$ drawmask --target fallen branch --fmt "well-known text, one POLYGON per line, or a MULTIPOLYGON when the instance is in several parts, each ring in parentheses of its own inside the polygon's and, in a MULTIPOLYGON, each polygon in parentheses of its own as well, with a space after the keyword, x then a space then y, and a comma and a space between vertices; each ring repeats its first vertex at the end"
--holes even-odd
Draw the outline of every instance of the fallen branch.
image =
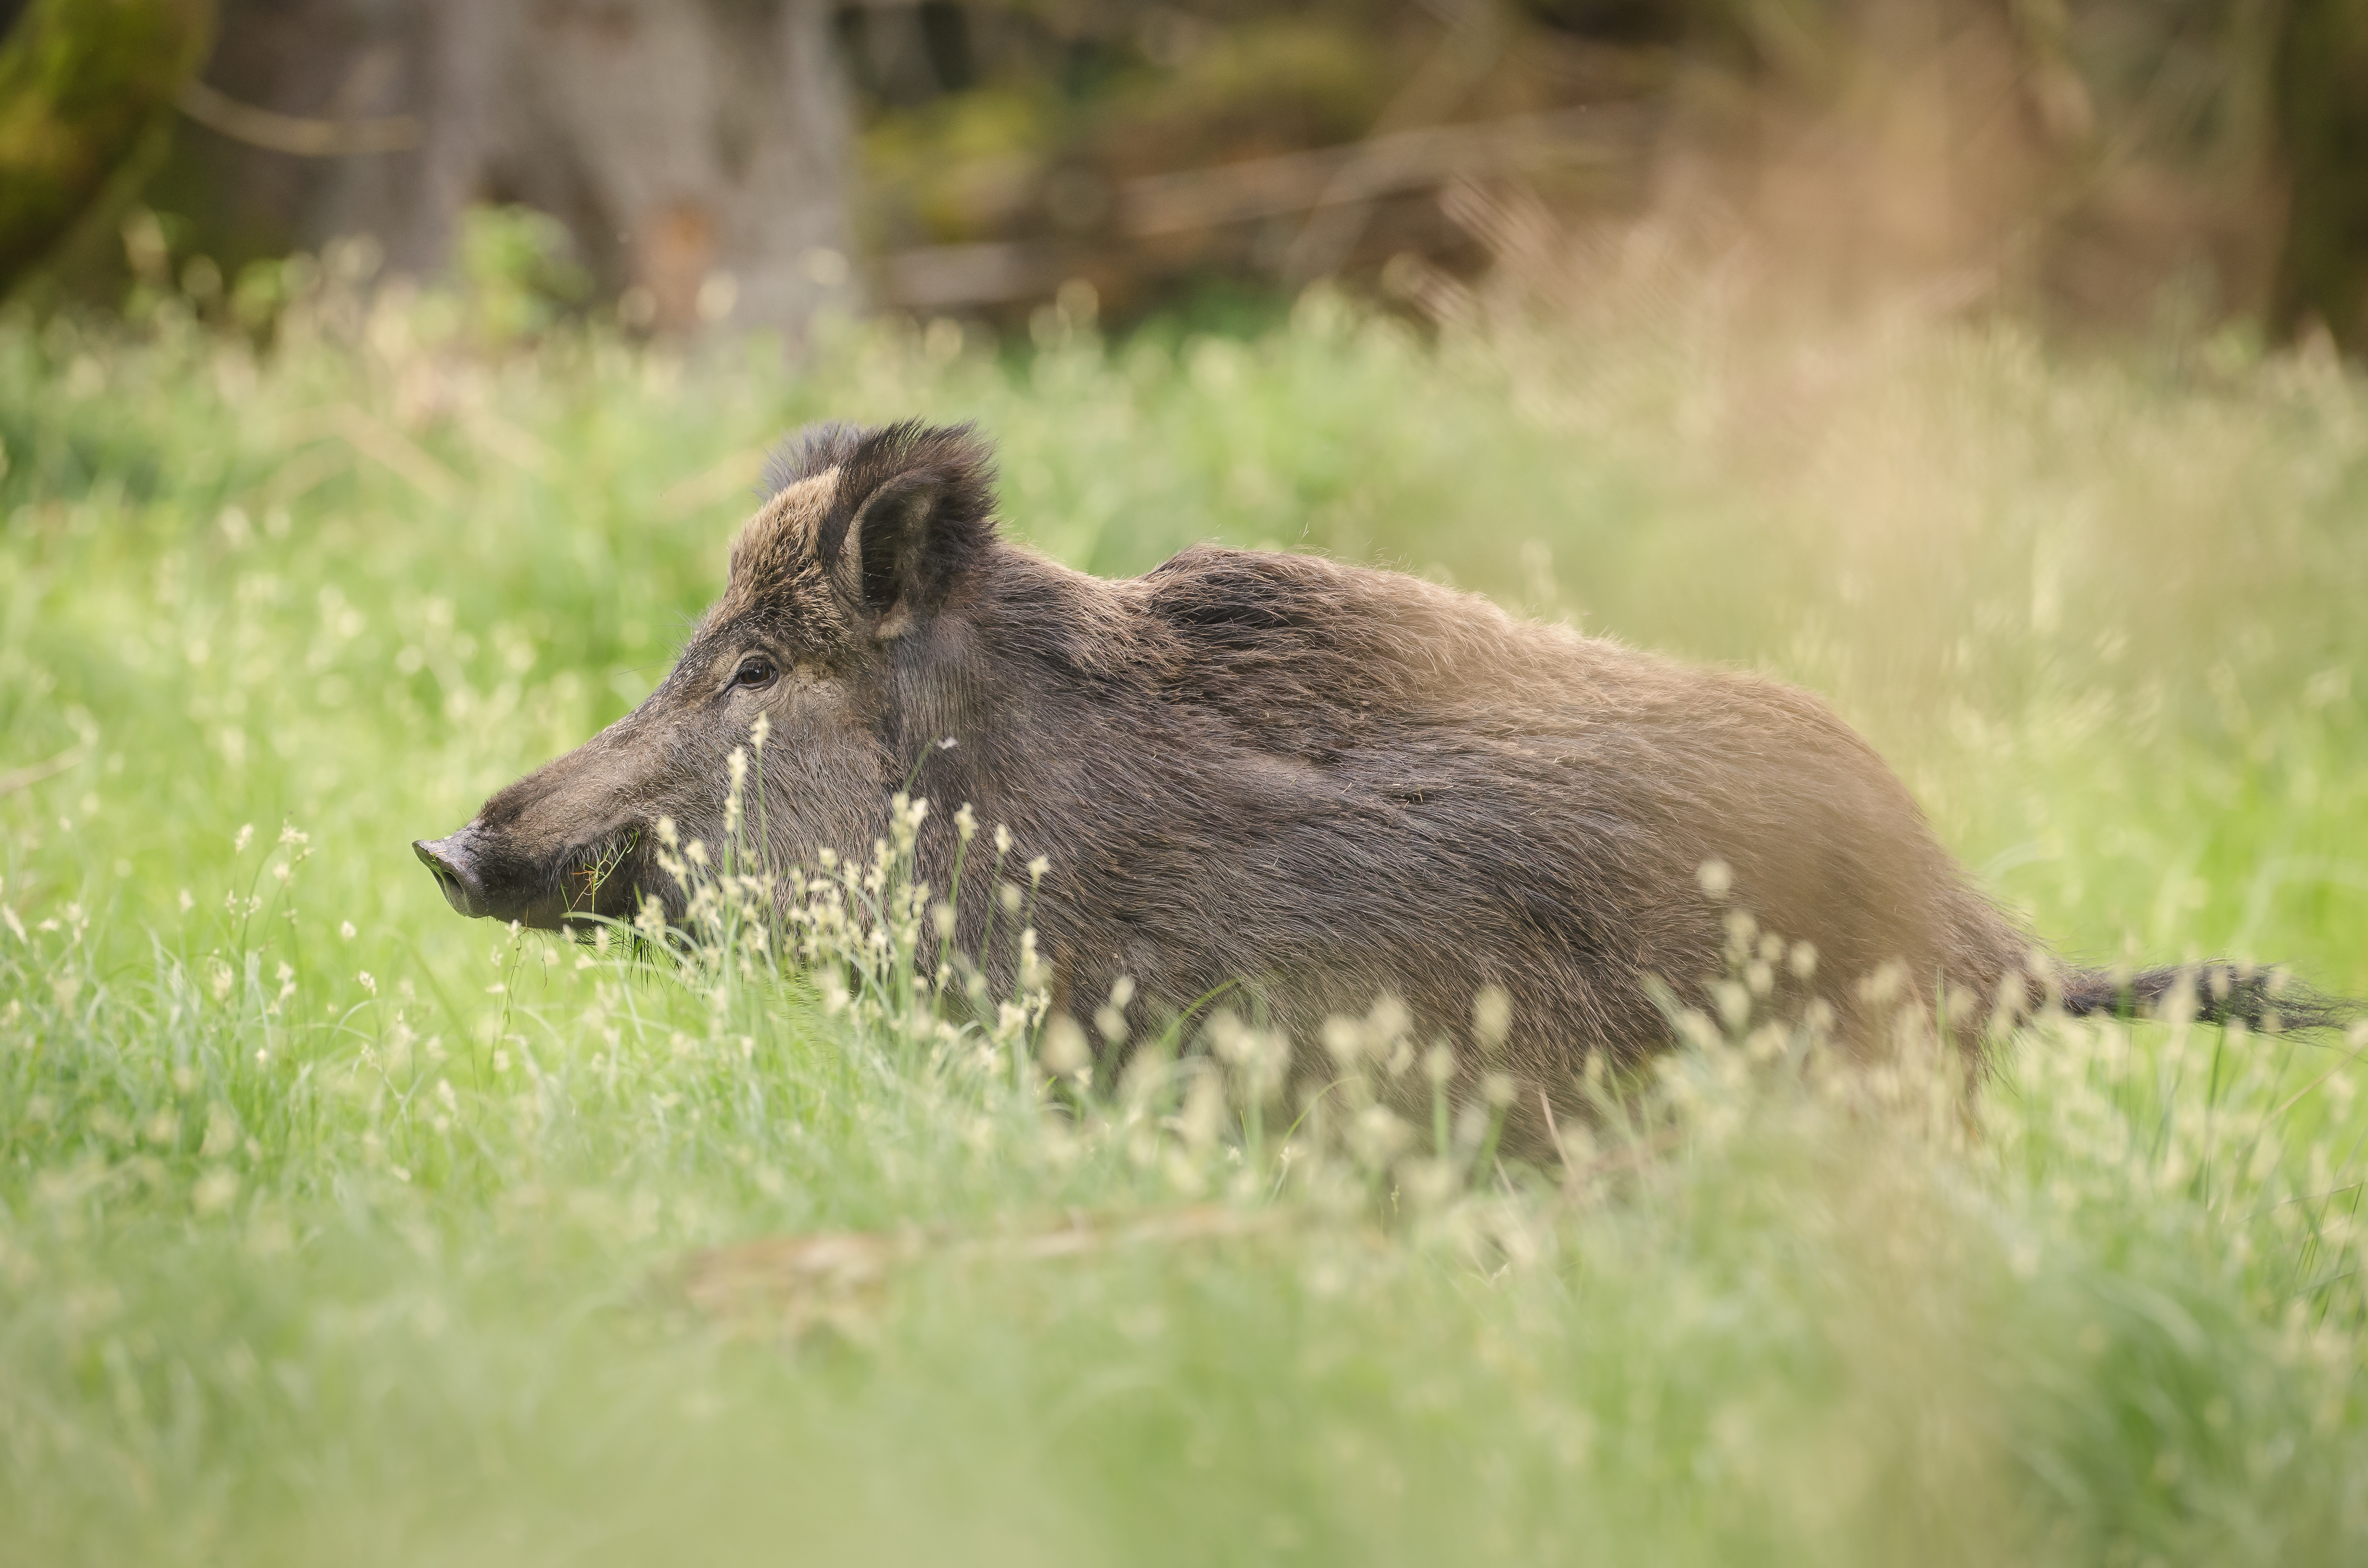
POLYGON ((175 95, 176 107, 196 122, 233 140, 269 151, 303 157, 350 157, 402 152, 416 148, 424 139, 424 122, 410 115, 334 120, 289 115, 245 104, 192 77, 183 82, 175 95))
POLYGON ((896 1233, 823 1233, 776 1238, 700 1252, 684 1260, 665 1283, 700 1312, 735 1326, 769 1325, 791 1337, 824 1323, 843 1330, 860 1328, 892 1274, 922 1262, 1037 1262, 1085 1256, 1119 1247, 1241 1238, 1282 1229, 1294 1216, 1284 1210, 1241 1210, 1201 1205, 1125 1218, 1076 1215, 1060 1224, 1017 1235, 976 1236, 912 1230, 896 1233))

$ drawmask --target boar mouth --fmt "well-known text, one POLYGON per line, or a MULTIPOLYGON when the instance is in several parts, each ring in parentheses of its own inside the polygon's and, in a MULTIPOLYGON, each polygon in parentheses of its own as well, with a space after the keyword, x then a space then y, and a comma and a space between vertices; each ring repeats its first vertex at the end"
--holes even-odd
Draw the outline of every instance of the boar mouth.
POLYGON ((476 821, 443 839, 413 841, 414 852, 429 870, 449 904, 465 917, 490 917, 536 929, 586 931, 603 920, 629 917, 632 912, 637 874, 624 874, 642 848, 639 829, 623 829, 564 850, 536 866, 523 865, 476 821))

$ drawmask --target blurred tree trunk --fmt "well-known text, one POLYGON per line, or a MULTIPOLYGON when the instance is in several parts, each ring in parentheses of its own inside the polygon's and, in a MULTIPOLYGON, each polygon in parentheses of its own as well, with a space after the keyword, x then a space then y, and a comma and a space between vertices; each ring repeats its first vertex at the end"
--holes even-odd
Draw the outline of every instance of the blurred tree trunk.
POLYGON ((820 308, 851 303, 847 193, 853 124, 822 0, 229 0, 210 84, 233 98, 277 112, 332 120, 407 115, 422 126, 416 149, 314 161, 215 140, 219 197, 250 222, 276 220, 292 244, 312 245, 358 232, 375 235, 397 272, 433 276, 450 265, 459 216, 472 202, 524 202, 564 222, 583 261, 608 290, 624 292, 641 322, 674 331, 725 322, 797 331, 820 308))
POLYGON ((213 0, 33 0, 0 36, 0 292, 62 238, 156 120, 201 56, 212 31, 213 0))
POLYGON ((2368 353, 2368 0, 2288 0, 2272 99, 2290 183, 2289 211, 2276 288, 2273 324, 2287 334, 2320 321, 2342 347, 2368 353))

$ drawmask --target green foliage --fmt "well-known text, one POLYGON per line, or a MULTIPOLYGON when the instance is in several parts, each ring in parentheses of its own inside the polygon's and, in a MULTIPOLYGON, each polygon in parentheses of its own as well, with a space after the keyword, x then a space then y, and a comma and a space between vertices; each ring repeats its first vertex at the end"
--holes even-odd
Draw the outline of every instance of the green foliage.
POLYGON ((1237 1020, 1099 1082, 1008 1015, 929 1006, 909 960, 927 914, 879 883, 884 944, 816 913, 786 974, 723 902, 706 944, 664 961, 455 920, 406 847, 638 701, 709 595, 768 440, 810 417, 975 416, 1000 443, 1008 526, 1077 565, 1133 572, 1201 536, 1392 562, 1673 651, 1758 663, 1829 691, 1913 779, 1946 837, 2045 934, 2089 955, 2248 952, 2368 991, 2368 723, 2359 707, 2368 391, 2328 367, 2207 343, 2160 358, 2066 363, 2005 326, 1758 345, 1717 318, 1715 293, 1604 301, 1602 323, 1469 327, 1429 347, 1320 295, 1258 338, 1067 336, 1017 359, 938 326, 851 334, 791 372, 762 349, 692 361, 561 328, 503 358, 462 349, 441 306, 358 295, 336 260, 281 275, 268 353, 165 301, 140 332, 6 318, 0 330, 0 1505, 16 1562, 965 1559, 1046 1561, 2354 1562, 2368 1533, 2357 1049, 2182 1028, 2053 1029, 2007 1046, 1970 1119, 1934 1063, 1849 1073, 1736 1007, 1579 1129, 1558 1171, 1495 1158, 1485 1103, 1402 1123, 1380 1108, 1422 1059, 1379 1012, 1335 1040, 1343 1084, 1312 1116, 1271 1089, 1271 1047, 1237 1020), (720 1262, 697 1249, 825 1231, 858 1235, 720 1262))
POLYGON ((211 0, 34 0, 0 41, 0 293, 57 242, 139 142, 211 43, 215 7, 211 0))
POLYGON ((479 334, 496 348, 548 329, 565 307, 582 305, 592 290, 589 275, 570 257, 567 232, 557 219, 524 207, 472 208, 464 216, 458 247, 461 274, 475 309, 479 334))

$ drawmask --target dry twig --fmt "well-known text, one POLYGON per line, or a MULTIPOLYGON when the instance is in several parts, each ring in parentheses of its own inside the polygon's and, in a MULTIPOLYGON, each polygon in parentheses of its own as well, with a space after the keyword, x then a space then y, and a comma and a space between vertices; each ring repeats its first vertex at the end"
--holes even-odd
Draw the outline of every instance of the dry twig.
POLYGON ((877 1310, 879 1298, 894 1272, 922 1262, 1031 1263, 1090 1256, 1123 1246, 1163 1245, 1253 1236, 1280 1230, 1294 1219, 1286 1210, 1236 1210, 1211 1204, 1122 1217, 1074 1214, 1061 1223, 1017 1234, 981 1236, 910 1230, 895 1233, 822 1233, 770 1239, 700 1252, 684 1260, 666 1283, 702 1314, 743 1330, 771 1330, 792 1337, 818 1325, 858 1331, 877 1310))
POLYGON ((304 157, 348 157, 402 152, 416 148, 424 139, 424 124, 416 117, 404 115, 349 119, 327 119, 288 115, 239 102, 193 77, 184 82, 176 93, 175 105, 190 119, 228 138, 269 151, 304 157))

